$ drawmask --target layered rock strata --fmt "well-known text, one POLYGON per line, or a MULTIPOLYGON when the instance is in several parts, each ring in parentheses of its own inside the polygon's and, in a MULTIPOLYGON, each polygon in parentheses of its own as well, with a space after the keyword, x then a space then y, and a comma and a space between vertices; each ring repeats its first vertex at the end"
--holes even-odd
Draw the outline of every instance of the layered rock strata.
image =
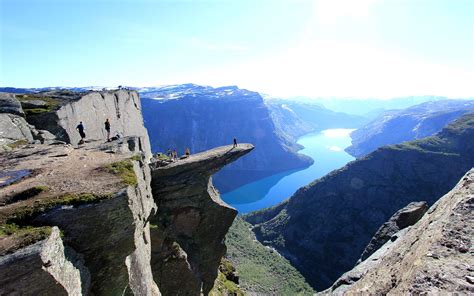
POLYGON ((250 152, 254 147, 249 144, 241 144, 237 147, 225 146, 197 154, 164 167, 154 166, 152 162, 153 195, 159 211, 150 220, 151 225, 152 267, 155 279, 163 295, 175 295, 176 291, 180 291, 184 295, 200 295, 201 289, 206 296, 213 287, 217 274, 220 261, 226 250, 224 238, 238 211, 225 204, 212 184, 211 176, 227 164, 250 152))
POLYGON ((321 294, 340 295, 419 295, 423 294, 434 295, 466 295, 474 293, 474 193, 474 169, 471 169, 459 182, 453 189, 432 206, 426 214, 415 224, 396 233, 396 239, 388 241, 367 259, 345 274, 329 289, 321 294))

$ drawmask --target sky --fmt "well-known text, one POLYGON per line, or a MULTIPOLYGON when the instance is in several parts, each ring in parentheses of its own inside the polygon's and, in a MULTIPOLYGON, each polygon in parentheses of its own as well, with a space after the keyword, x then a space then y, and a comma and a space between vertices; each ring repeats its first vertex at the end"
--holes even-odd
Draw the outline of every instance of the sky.
POLYGON ((62 86, 150 86, 185 83, 192 83, 215 86, 233 85, 277 96, 340 97, 378 97, 382 98, 412 95, 442 95, 452 97, 474 97, 474 0, 468 0, 265 0, 187 0, 74 0, 0 0, 0 86, 27 87, 62 86))

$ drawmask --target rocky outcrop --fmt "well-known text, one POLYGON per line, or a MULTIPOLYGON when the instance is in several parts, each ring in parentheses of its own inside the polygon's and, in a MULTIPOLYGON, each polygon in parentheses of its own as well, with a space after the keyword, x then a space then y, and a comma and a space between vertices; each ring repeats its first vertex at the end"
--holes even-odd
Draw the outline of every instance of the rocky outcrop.
POLYGON ((12 114, 17 115, 23 117, 25 115, 21 106, 20 102, 16 99, 14 94, 0 92, 0 113, 12 114))
POLYGON ((212 175, 227 164, 250 152, 254 147, 248 144, 241 144, 237 147, 225 146, 191 156, 163 167, 152 164, 152 183, 153 195, 159 211, 150 219, 152 256, 151 263, 155 279, 163 295, 176 295, 177 291, 184 295, 200 295, 201 289, 206 296, 214 285, 221 259, 225 252, 224 237, 238 212, 224 203, 220 198, 210 179, 212 175))
POLYGON ((344 294, 351 295, 365 294, 370 295, 412 295, 426 294, 430 295, 453 294, 465 295, 474 293, 474 259, 473 255, 474 237, 474 168, 467 173, 453 189, 432 206, 419 222, 396 233, 396 239, 388 241, 372 255, 353 269, 345 274, 329 289, 321 294, 340 295, 344 294))
POLYGON ((410 204, 396 212, 390 219, 379 228, 363 252, 359 261, 363 261, 371 255, 389 240, 395 240, 396 238, 395 234, 401 230, 416 223, 425 214, 428 209, 428 206, 426 202, 411 202, 410 204))
POLYGON ((0 93, 0 152, 10 150, 19 143, 27 143, 33 141, 32 128, 26 121, 24 117, 25 115, 19 101, 15 99, 14 94, 0 93))
POLYGON ((72 295, 161 295, 160 288, 165 295, 198 295, 202 292, 208 293, 214 285, 221 258, 225 252, 224 237, 236 214, 234 210, 221 201, 211 182, 211 176, 224 166, 251 151, 254 146, 240 143, 238 147, 221 147, 164 165, 161 161, 152 160, 148 137, 141 120, 140 102, 136 93, 125 90, 112 92, 73 93, 62 91, 17 96, 23 105, 27 119, 32 123, 42 118, 39 125, 50 132, 28 125, 35 134, 74 142, 76 136, 73 130, 77 121, 84 115, 86 130, 90 131, 87 141, 79 146, 68 144, 62 141, 23 143, 7 152, 0 153, 0 220, 0 294, 36 295, 41 294, 72 295), (125 136, 109 142, 100 139, 103 118, 109 118, 125 136), (95 120, 85 115, 102 112, 95 120))
MULTIPOLYGON (((83 259, 83 269, 88 276, 84 278, 73 269, 69 269, 52 260, 49 264, 68 279, 64 285, 61 279, 54 277, 57 286, 64 286, 65 291, 69 291, 67 286, 71 280, 76 283, 74 289, 81 291, 75 294, 114 295, 118 294, 159 295, 158 289, 153 280, 150 262, 151 253, 148 220, 155 206, 151 193, 150 183, 151 179, 150 170, 144 157, 136 158, 136 151, 127 151, 129 141, 110 143, 105 146, 95 143, 89 143, 81 149, 74 149, 66 145, 32 145, 1 155, 2 170, 27 170, 33 173, 18 182, 0 189, 0 198, 14 200, 0 208, 0 222, 3 234, 0 238, 0 253, 13 258, 22 258, 21 254, 33 243, 43 246, 39 252, 48 252, 49 248, 41 235, 37 235, 37 230, 49 226, 58 227, 63 235, 62 242, 56 242, 83 259), (126 147, 116 149, 117 153, 108 153, 113 144, 126 147), (20 194, 22 198, 14 198, 20 194)), ((40 273, 42 265, 38 263, 24 266, 21 260, 9 260, 10 264, 2 266, 2 271, 7 272, 10 279, 22 276, 14 272, 40 273)), ((30 279, 24 277, 25 281, 9 282, 6 286, 20 287, 30 279)), ((42 282, 36 282, 37 289, 48 291, 42 282)), ((28 255, 27 260, 40 260, 33 257, 37 255, 28 255)), ((51 279, 43 283, 47 285, 55 282, 51 279)), ((22 295, 35 295, 26 292, 22 295)))
POLYGON ((299 190, 286 202, 273 209, 263 211, 249 216, 247 220, 255 225, 254 231, 260 241, 275 248, 293 264, 318 291, 327 288, 346 271, 351 269, 379 227, 398 210, 413 201, 425 200, 430 206, 452 188, 455 184, 474 164, 474 115, 465 115, 448 126, 435 136, 407 143, 381 148, 364 158, 354 161, 299 190))
POLYGON ((15 253, 4 256, 0 258, 0 289, 3 295, 79 295, 86 294, 89 288, 90 282, 90 275, 87 268, 85 267, 83 258, 70 248, 65 248, 58 228, 53 226, 50 236, 46 239, 26 247, 15 253))
POLYGON ((347 152, 356 157, 361 157, 385 145, 396 144, 433 135, 440 131, 445 126, 456 119, 467 113, 474 113, 474 100, 440 100, 438 101, 427 102, 401 110, 394 110, 385 112, 371 122, 362 127, 351 134, 352 141, 352 145, 345 149, 347 152))
POLYGON ((82 121, 85 127, 86 139, 103 141, 107 139, 104 123, 107 118, 111 121, 111 136, 118 134, 122 137, 133 136, 141 139, 142 151, 149 153, 146 157, 151 157, 149 144, 147 131, 143 124, 140 100, 137 91, 121 90, 99 92, 91 91, 82 93, 59 90, 30 94, 17 94, 16 98, 22 103, 26 113, 26 120, 38 129, 49 131, 59 140, 76 145, 80 140, 80 136, 75 127, 82 121), (44 102, 43 108, 38 106, 39 102, 44 102), (37 105, 32 108, 32 102, 37 105))
POLYGON ((28 143, 33 141, 33 136, 30 128, 28 124, 23 117, 11 114, 4 113, 0 113, 0 147, 11 144, 12 145, 17 142, 21 141, 22 142, 28 143))
POLYGON ((183 154, 186 147, 190 147, 192 154, 220 146, 231 144, 234 137, 240 142, 253 143, 256 148, 251 154, 236 161, 222 170, 213 177, 216 187, 222 192, 226 192, 253 181, 280 172, 309 166, 313 161, 309 158, 296 152, 297 148, 294 143, 289 142, 275 127, 269 111, 260 94, 233 86, 216 88, 188 84, 165 87, 148 92, 142 92, 145 124, 149 131, 153 152, 166 152, 169 148, 177 149, 178 153, 183 154))

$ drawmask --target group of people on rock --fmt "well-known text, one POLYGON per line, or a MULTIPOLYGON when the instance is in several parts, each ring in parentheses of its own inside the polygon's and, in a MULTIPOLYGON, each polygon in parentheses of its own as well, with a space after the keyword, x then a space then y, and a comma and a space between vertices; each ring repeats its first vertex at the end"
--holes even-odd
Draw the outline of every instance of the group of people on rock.
MULTIPOLYGON (((177 161, 178 159, 178 154, 176 149, 171 150, 170 147, 167 151, 167 156, 173 161, 177 161)), ((184 157, 180 157, 182 158, 186 158, 189 157, 191 153, 189 148, 186 148, 184 157)))

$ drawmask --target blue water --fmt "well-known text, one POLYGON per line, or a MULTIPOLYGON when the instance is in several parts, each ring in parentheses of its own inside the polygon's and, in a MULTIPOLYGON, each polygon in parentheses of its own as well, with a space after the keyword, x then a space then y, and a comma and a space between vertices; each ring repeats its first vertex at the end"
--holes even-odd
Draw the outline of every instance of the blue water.
POLYGON ((325 175, 333 170, 341 167, 350 161, 355 159, 343 150, 351 144, 351 139, 349 134, 353 129, 332 129, 316 133, 306 135, 298 139, 298 143, 305 147, 298 152, 310 156, 314 161, 313 165, 303 170, 292 170, 273 175, 245 185, 238 188, 221 196, 223 200, 238 210, 240 214, 246 213, 275 205, 291 196, 296 190, 325 175))

